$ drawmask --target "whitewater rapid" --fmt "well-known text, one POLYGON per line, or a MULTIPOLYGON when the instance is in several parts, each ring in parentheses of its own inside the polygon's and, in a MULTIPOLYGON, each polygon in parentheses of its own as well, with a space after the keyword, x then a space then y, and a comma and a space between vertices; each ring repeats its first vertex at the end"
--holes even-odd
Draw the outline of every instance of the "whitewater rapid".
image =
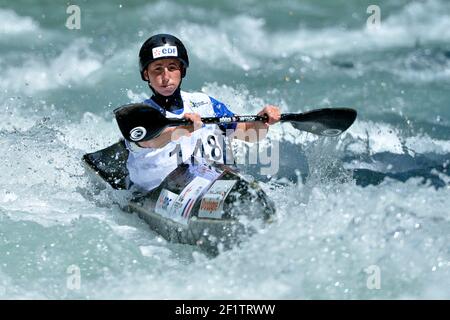
POLYGON ((188 4, 169 1, 102 6, 95 4, 80 5, 83 13, 107 12, 116 19, 114 24, 84 15, 81 30, 69 31, 64 27, 65 7, 61 7, 62 16, 49 5, 35 6, 20 2, 0 10, 0 298, 87 299, 373 299, 448 299, 450 283, 450 196, 450 115, 448 87, 450 78, 449 7, 446 1, 381 2, 383 24, 376 34, 366 28, 367 8, 352 0, 348 6, 283 0, 266 7, 255 1, 243 2, 239 8, 225 1, 188 4), (222 101, 238 114, 253 114, 269 103, 277 104, 285 112, 300 112, 321 107, 354 107, 359 113, 356 123, 339 138, 320 138, 296 131, 289 123, 272 127, 268 139, 279 141, 282 159, 279 175, 271 178, 258 175, 257 168, 249 168, 275 203, 278 216, 273 223, 233 249, 212 258, 195 247, 166 242, 135 215, 122 212, 117 204, 126 194, 96 187, 86 173, 80 160, 84 154, 109 146, 121 137, 111 111, 117 106, 146 99, 151 92, 139 79, 136 55, 140 45, 151 32, 173 32, 185 40, 190 50, 191 67, 183 84, 187 90, 200 90, 222 101), (69 286, 75 270, 79 270, 80 288, 69 286), (370 286, 377 274, 379 287, 370 286))

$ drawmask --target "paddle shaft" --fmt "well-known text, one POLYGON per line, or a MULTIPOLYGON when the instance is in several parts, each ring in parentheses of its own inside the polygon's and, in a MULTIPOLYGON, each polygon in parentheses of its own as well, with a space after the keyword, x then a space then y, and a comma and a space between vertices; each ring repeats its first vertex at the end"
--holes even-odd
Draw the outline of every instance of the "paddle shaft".
MULTIPOLYGON (((201 120, 204 124, 220 124, 237 123, 250 122, 267 121, 268 117, 266 115, 262 116, 254 115, 248 115, 238 116, 234 116, 224 117, 202 117, 201 120)), ((192 124, 191 120, 185 119, 177 119, 169 118, 167 122, 167 126, 179 126, 192 124)), ((280 122, 287 121, 291 121, 289 118, 290 114, 281 114, 280 122)))
MULTIPOLYGON (((126 139, 133 141, 141 141, 150 140, 159 135, 166 127, 183 126, 191 125, 193 122, 185 118, 166 118, 160 111, 145 104, 131 104, 120 107, 114 111, 120 130, 126 139)), ((293 127, 301 131, 309 132, 317 135, 330 136, 336 136, 350 127, 356 118, 357 114, 356 110, 345 108, 326 108, 308 111, 303 113, 289 113, 281 114, 280 118, 280 122, 290 122, 293 127)), ((203 117, 199 119, 205 124, 213 124, 224 125, 234 123, 268 121, 268 115, 231 115, 233 116, 215 117, 203 117)))

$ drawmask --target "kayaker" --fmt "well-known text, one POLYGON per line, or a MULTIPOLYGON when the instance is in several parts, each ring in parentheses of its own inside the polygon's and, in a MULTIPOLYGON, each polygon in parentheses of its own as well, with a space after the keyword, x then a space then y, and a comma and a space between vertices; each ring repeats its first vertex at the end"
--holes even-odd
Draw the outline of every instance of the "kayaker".
POLYGON ((136 143, 126 141, 129 154, 127 165, 131 181, 146 190, 150 190, 158 186, 170 172, 174 170, 181 161, 185 161, 192 157, 201 158, 218 162, 227 163, 225 158, 226 153, 223 149, 224 136, 250 141, 260 140, 266 136, 269 126, 280 120, 280 112, 278 107, 271 105, 266 105, 257 115, 268 115, 268 122, 260 122, 219 125, 204 125, 201 121, 201 117, 218 117, 235 115, 225 104, 201 92, 195 92, 189 93, 181 90, 181 84, 189 66, 189 60, 186 48, 180 40, 171 34, 157 34, 146 40, 140 49, 139 56, 140 72, 142 80, 147 82, 153 94, 151 98, 144 101, 150 107, 158 109, 168 118, 185 118, 191 121, 192 125, 180 127, 168 127, 157 137, 151 140, 136 143))

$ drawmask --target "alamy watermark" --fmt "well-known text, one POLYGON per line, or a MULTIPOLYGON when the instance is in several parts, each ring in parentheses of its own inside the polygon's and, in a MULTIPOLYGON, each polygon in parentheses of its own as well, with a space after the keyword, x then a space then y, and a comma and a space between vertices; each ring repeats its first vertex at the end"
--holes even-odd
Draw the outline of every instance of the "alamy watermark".
POLYGON ((81 10, 79 6, 75 5, 71 5, 67 7, 66 12, 69 15, 66 20, 65 26, 69 29, 71 30, 76 29, 81 29, 81 10))
MULTIPOLYGON (((272 176, 277 174, 279 169, 280 152, 279 141, 274 139, 266 140, 262 142, 258 142, 260 136, 266 134, 265 130, 259 130, 249 129, 244 131, 228 129, 225 135, 219 134, 204 136, 197 138, 192 154, 191 161, 196 162, 198 158, 210 163, 216 162, 228 165, 236 165, 240 164, 247 165, 261 165, 260 170, 260 175, 268 175, 272 176), (252 145, 242 143, 238 150, 239 157, 234 156, 230 140, 235 138, 242 141, 253 143, 252 145)), ((179 142, 169 155, 177 157, 177 163, 181 164, 185 158, 181 146, 179 142)), ((187 130, 183 129, 177 129, 172 132, 171 141, 176 141, 182 136, 187 136, 187 130)))
POLYGON ((232 130, 227 130, 227 136, 232 136, 242 141, 253 142, 258 142, 251 145, 245 144, 240 144, 241 157, 237 157, 233 159, 236 164, 248 164, 252 165, 256 164, 261 165, 260 172, 261 175, 274 175, 278 174, 280 157, 279 148, 279 141, 274 139, 266 139, 260 142, 260 137, 266 135, 267 131, 263 129, 259 130, 250 129, 245 131, 239 130, 234 131, 232 130))
POLYGON ((377 289, 377 290, 381 289, 381 270, 379 266, 375 265, 371 265, 365 269, 363 270, 370 276, 368 276, 366 281, 366 285, 369 290, 372 290, 377 289))
POLYGON ((377 5, 369 5, 367 8, 366 13, 371 14, 367 19, 366 24, 368 30, 371 31, 375 31, 380 29, 381 25, 381 10, 379 6, 377 5))
POLYGON ((80 268, 76 265, 71 265, 67 268, 66 273, 69 275, 66 280, 66 285, 67 289, 72 290, 79 290, 81 287, 81 272, 80 268))

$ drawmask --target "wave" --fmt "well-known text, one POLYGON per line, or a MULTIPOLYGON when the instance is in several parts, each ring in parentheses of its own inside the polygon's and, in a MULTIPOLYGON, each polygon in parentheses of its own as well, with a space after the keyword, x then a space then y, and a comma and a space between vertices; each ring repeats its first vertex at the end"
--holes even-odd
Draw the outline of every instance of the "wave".
POLYGON ((19 92, 29 94, 66 86, 69 88, 73 85, 89 85, 96 81, 89 77, 96 71, 100 69, 102 65, 100 56, 92 51, 89 47, 89 41, 84 38, 76 40, 62 50, 59 55, 53 58, 44 58, 28 52, 23 58, 25 62, 20 66, 7 66, 0 81, 0 88, 14 92, 19 92))
MULTIPOLYGON (((448 4, 441 1, 425 1, 423 2, 413 2, 406 5, 398 12, 390 14, 381 9, 382 15, 381 25, 376 31, 367 28, 365 23, 358 29, 343 29, 339 27, 330 27, 322 29, 317 29, 299 26, 298 30, 268 31, 266 27, 266 22, 264 18, 242 14, 224 18, 217 13, 198 8, 191 8, 187 11, 193 16, 191 22, 183 21, 173 25, 163 23, 157 30, 169 30, 183 37, 195 56, 211 65, 222 68, 226 68, 228 64, 247 70, 261 66, 264 59, 288 57, 297 54, 304 54, 316 57, 330 57, 348 53, 363 52, 393 48, 414 47, 418 42, 422 44, 437 42, 447 43, 450 39, 450 16, 443 13, 448 9, 448 4), (217 25, 211 27, 208 15, 213 19, 217 20, 217 25), (221 47, 216 47, 219 42, 221 47)), ((160 11, 167 9, 165 5, 160 3, 149 7, 145 12, 155 15, 160 11)), ((177 19, 177 12, 183 8, 170 3, 172 17, 177 19)))
MULTIPOLYGON (((369 298, 374 296, 367 289, 365 267, 376 264, 383 270, 380 297, 403 298, 407 294, 420 298, 448 296, 441 281, 449 274, 445 264, 448 228, 448 196, 446 190, 412 177, 404 181, 384 178, 380 181, 359 184, 352 179, 340 182, 329 176, 295 184, 276 185, 269 182, 263 186, 277 205, 278 219, 271 227, 257 234, 241 245, 211 260, 191 247, 171 244, 161 239, 135 216, 125 214, 111 205, 111 196, 106 192, 94 193, 81 167, 81 155, 114 142, 119 133, 112 120, 87 112, 76 121, 64 119, 63 111, 43 111, 44 119, 35 118, 35 124, 22 130, 3 130, 0 151, 4 165, 0 174, 0 219, 7 230, 15 230, 7 237, 25 235, 30 241, 16 239, 21 246, 12 250, 1 240, 0 251, 12 253, 4 259, 8 266, 0 270, 5 276, 0 284, 6 288, 4 296, 10 297, 79 298, 94 297, 127 298, 244 298, 369 298), (64 287, 67 267, 75 263, 80 267, 83 275, 91 269, 91 278, 83 278, 82 290, 75 292, 64 287), (44 266, 35 273, 26 275, 26 283, 19 283, 17 270, 24 262, 31 266, 44 266), (57 270, 60 278, 48 277, 46 268, 57 270), (48 291, 48 284, 62 283, 61 287, 48 291), (404 270, 405 264, 414 263, 413 270, 404 270), (191 275, 186 285, 186 271, 191 275), (205 292, 204 281, 210 284, 205 292)), ((368 160, 347 148, 358 135, 359 129, 337 139, 305 140, 304 145, 285 144, 286 157, 294 160, 302 151, 311 171, 326 167, 336 160, 353 166, 347 170, 366 169, 386 174, 425 168, 434 163, 431 173, 449 183, 448 171, 438 171, 438 163, 450 162, 449 154, 427 156, 371 151, 368 160), (382 165, 368 167, 370 158, 382 165)), ((362 121, 359 126, 375 127, 373 140, 378 140, 378 129, 390 127, 362 121)), ((23 115, 13 112, 11 122, 20 122, 23 115)), ((231 98, 235 91, 226 89, 225 99, 231 98)))
POLYGON ((25 33, 36 32, 39 28, 39 24, 34 20, 30 17, 24 17, 20 16, 12 10, 6 9, 0 9, 0 33, 3 37, 6 36, 11 36, 25 33))

